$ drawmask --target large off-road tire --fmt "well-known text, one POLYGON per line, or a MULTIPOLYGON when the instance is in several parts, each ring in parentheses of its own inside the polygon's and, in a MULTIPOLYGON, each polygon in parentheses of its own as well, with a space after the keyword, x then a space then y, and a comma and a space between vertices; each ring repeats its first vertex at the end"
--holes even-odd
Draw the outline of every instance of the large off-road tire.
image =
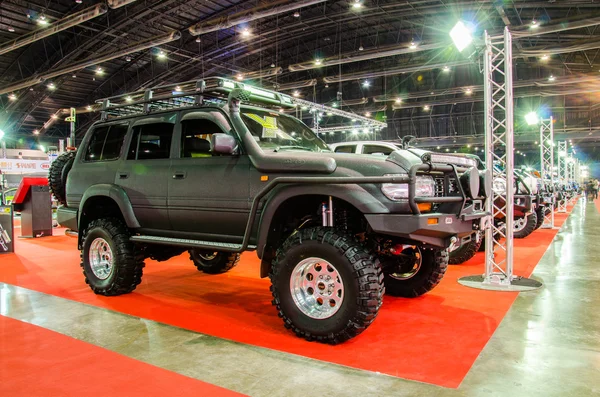
POLYGON ((449 252, 449 264, 461 264, 471 259, 479 250, 482 244, 483 238, 483 232, 475 232, 479 234, 479 238, 477 239, 475 234, 473 234, 472 239, 468 242, 462 245, 454 251, 449 252))
POLYGON ((134 244, 129 241, 130 237, 129 231, 121 220, 114 218, 92 220, 82 234, 83 248, 81 252, 81 265, 86 282, 97 295, 114 296, 132 292, 141 281, 144 265, 143 256, 136 252, 134 244))
POLYGON ((352 237, 344 232, 332 228, 314 227, 301 230, 290 236, 277 251, 270 273, 273 302, 286 327, 305 339, 334 344, 343 342, 360 334, 373 322, 382 304, 384 292, 383 275, 379 263, 365 248, 352 237))
POLYGON ((237 265, 240 259, 240 254, 227 252, 213 252, 194 249, 189 251, 191 259, 198 270, 208 274, 218 274, 227 272, 237 265))
POLYGON ((72 167, 75 158, 76 152, 72 151, 72 152, 63 153, 54 160, 51 165, 48 176, 49 187, 51 192, 59 203, 66 206, 66 183, 68 174, 72 167))
POLYGON ((544 206, 536 209, 536 211, 537 221, 535 226, 535 230, 539 229, 543 224, 544 222, 545 214, 549 213, 550 209, 548 207, 544 206))
POLYGON ((535 229, 537 222, 537 216, 535 212, 533 212, 524 217, 515 217, 513 227, 513 237, 520 239, 525 238, 531 234, 535 229))
POLYGON ((428 292, 438 285, 446 272, 449 258, 447 250, 437 249, 425 249, 418 246, 409 246, 402 251, 401 255, 393 259, 393 263, 388 259, 383 263, 385 278, 384 280, 386 291, 389 295, 401 297, 418 297, 428 292))

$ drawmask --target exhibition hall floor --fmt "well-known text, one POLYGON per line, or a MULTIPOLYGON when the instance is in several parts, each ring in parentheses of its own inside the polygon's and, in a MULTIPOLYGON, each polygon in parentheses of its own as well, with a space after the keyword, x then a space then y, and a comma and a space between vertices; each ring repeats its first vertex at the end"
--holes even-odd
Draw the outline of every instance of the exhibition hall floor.
POLYGON ((213 276, 198 273, 185 255, 163 263, 147 261, 143 282, 133 294, 109 298, 94 295, 83 281, 74 239, 65 236, 17 241, 17 254, 0 255, 0 335, 2 342, 0 369, 0 390, 20 394, 43 394, 52 378, 63 395, 74 395, 93 378, 92 395, 103 391, 95 382, 114 378, 113 393, 123 395, 138 394, 138 382, 147 395, 160 395, 170 388, 195 388, 199 395, 217 395, 228 391, 212 388, 211 384, 244 394, 258 396, 298 396, 316 392, 328 395, 458 396, 463 395, 586 396, 600 393, 600 325, 597 259, 600 253, 600 213, 594 204, 580 200, 569 217, 557 213, 558 230, 538 230, 529 238, 515 242, 515 274, 528 276, 535 268, 534 277, 545 284, 541 290, 519 294, 482 291, 458 285, 457 277, 483 273, 482 253, 466 264, 451 267, 439 287, 427 295, 414 300, 386 297, 378 318, 366 332, 346 344, 331 346, 305 342, 286 331, 271 304, 267 281, 258 279, 258 262, 254 255, 245 255, 239 266, 225 275, 213 276), (137 380, 127 385, 126 374, 137 380), (34 382, 30 372, 42 380, 34 382))

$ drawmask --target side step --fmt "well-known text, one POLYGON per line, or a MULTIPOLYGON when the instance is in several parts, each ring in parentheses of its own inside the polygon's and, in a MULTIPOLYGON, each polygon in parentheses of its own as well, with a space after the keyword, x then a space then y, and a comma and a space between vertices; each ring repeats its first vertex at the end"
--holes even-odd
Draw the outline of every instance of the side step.
MULTIPOLYGON (((192 248, 208 249, 217 251, 234 252, 241 252, 242 244, 230 243, 215 242, 196 240, 174 238, 151 236, 131 236, 130 241, 137 243, 155 244, 162 245, 171 245, 192 248)), ((257 246, 249 245, 247 250, 255 250, 257 246)))

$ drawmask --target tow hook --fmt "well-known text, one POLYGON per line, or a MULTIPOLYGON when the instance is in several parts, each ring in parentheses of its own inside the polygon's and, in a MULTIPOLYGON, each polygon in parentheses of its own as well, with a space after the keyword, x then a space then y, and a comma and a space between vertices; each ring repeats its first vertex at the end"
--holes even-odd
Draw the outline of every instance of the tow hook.
POLYGON ((451 252, 458 248, 459 247, 455 246, 458 241, 458 238, 456 237, 452 237, 450 240, 450 244, 448 248, 448 251, 451 252))

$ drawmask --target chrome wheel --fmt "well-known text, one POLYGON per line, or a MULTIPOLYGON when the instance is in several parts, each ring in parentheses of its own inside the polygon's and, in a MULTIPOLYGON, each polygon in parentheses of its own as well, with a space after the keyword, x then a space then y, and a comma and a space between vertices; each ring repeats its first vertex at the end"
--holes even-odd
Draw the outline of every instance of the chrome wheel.
POLYGON ((102 238, 96 238, 91 244, 89 250, 89 264, 94 276, 101 280, 104 280, 108 278, 112 272, 114 262, 113 253, 108 242, 102 238))
POLYGON ((211 252, 213 253, 208 253, 202 254, 198 253, 198 255, 201 259, 206 261, 210 261, 216 258, 218 252, 211 252))
POLYGON ((314 319, 325 319, 330 317, 337 313, 343 303, 344 295, 344 290, 343 281, 340 274, 332 264, 321 258, 312 257, 303 260, 296 265, 291 275, 290 282, 290 289, 292 297, 297 307, 307 316, 314 319))
POLYGON ((523 230, 526 226, 527 222, 527 217, 523 217, 514 220, 513 227, 514 232, 519 232, 523 230))
POLYGON ((416 246, 405 246, 398 258, 398 264, 397 264, 394 272, 389 273, 389 276, 398 280, 407 280, 415 276, 421 268, 422 262, 422 256, 421 249, 416 246))

